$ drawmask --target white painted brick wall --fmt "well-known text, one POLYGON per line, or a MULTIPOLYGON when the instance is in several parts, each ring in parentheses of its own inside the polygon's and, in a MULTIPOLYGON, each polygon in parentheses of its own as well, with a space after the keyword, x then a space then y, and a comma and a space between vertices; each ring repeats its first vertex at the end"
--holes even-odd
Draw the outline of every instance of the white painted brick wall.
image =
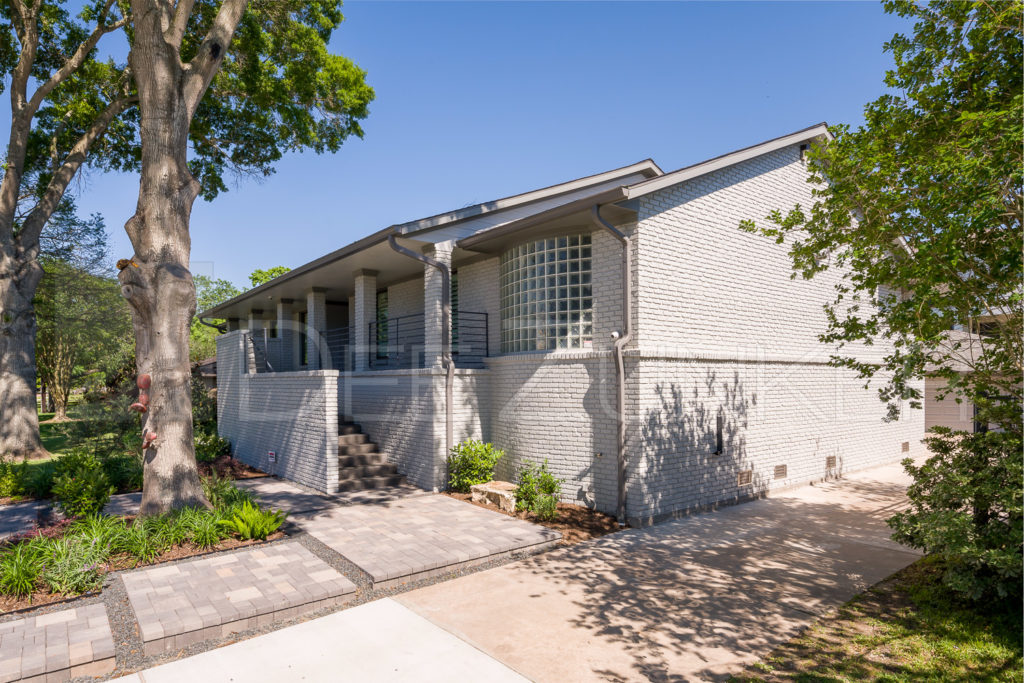
POLYGON ((263 471, 330 493, 337 491, 338 471, 337 446, 338 370, 253 374, 245 371, 245 357, 242 332, 231 332, 217 337, 218 403, 218 433, 230 442, 236 458, 263 471), (267 454, 272 451, 276 453, 276 462, 271 463, 267 454))

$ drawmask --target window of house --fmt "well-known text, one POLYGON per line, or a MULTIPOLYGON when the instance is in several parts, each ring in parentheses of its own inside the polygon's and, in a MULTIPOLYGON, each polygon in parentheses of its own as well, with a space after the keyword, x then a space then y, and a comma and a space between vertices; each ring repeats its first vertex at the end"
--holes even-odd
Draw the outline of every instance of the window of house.
POLYGON ((377 357, 383 359, 388 357, 388 294, 387 290, 383 290, 376 293, 376 335, 377 357))
POLYGON ((514 352, 589 348, 593 337, 593 306, 591 276, 591 237, 585 234, 538 240, 512 248, 501 256, 500 266, 501 308, 501 348, 503 352, 514 352))

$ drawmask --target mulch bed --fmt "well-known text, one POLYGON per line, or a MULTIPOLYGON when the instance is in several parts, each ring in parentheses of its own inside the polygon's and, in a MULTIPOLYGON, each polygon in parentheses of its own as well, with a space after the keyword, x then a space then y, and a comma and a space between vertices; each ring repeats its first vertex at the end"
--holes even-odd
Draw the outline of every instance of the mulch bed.
POLYGON ((214 473, 221 477, 225 477, 233 479, 245 479, 267 477, 268 474, 248 466, 229 455, 222 455, 211 463, 198 463, 199 471, 201 476, 209 476, 214 473))
MULTIPOLYGON (((113 556, 104 564, 101 573, 106 574, 119 571, 146 567, 219 552, 260 545, 278 540, 286 536, 286 532, 278 531, 269 536, 265 541, 253 540, 244 541, 232 538, 225 539, 215 546, 207 548, 200 548, 188 543, 169 548, 151 562, 139 562, 131 556, 123 554, 113 556)), ((101 590, 93 591, 79 595, 63 595, 41 590, 28 597, 18 597, 0 594, 0 617, 16 612, 33 609, 50 604, 72 601, 100 594, 101 590)))
MULTIPOLYGON (((561 532, 562 538, 558 545, 569 546, 618 531, 620 527, 613 516, 582 506, 561 502, 557 504, 558 514, 557 519, 550 521, 542 521, 531 513, 522 510, 509 516, 534 523, 561 532)), ((507 513, 492 505, 471 501, 471 494, 451 492, 445 492, 448 496, 480 507, 507 515, 507 513)))

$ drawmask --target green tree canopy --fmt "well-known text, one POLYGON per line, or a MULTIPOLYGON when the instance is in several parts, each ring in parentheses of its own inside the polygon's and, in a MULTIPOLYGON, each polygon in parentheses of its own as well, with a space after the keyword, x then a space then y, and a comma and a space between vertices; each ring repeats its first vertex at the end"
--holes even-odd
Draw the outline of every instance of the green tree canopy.
POLYGON ((920 404, 921 394, 911 382, 929 374, 947 379, 953 400, 970 399, 980 408, 980 418, 1020 433, 1022 353, 1022 119, 1022 3, 937 2, 922 4, 902 0, 885 3, 886 11, 916 20, 913 36, 896 35, 884 46, 895 58, 895 68, 884 77, 890 91, 866 107, 863 127, 833 126, 835 139, 810 151, 815 205, 774 211, 763 225, 745 220, 743 229, 758 231, 790 245, 795 273, 809 279, 831 269, 843 273, 827 310, 829 326, 820 339, 841 349, 833 360, 869 378, 885 371, 880 394, 895 408, 901 399, 920 404), (853 342, 874 342, 883 338, 893 345, 881 365, 842 355, 841 347, 853 342))
POLYGON ((283 266, 276 266, 268 269, 257 269, 252 272, 249 277, 252 287, 257 287, 290 271, 290 268, 283 266))
MULTIPOLYGON (((202 312, 234 297, 240 294, 240 290, 229 281, 224 279, 216 279, 206 276, 198 275, 193 277, 196 286, 197 312, 202 312)), ((193 364, 216 355, 216 338, 219 332, 211 327, 200 322, 198 317, 194 316, 190 328, 190 359, 193 364)), ((210 320, 206 322, 215 325, 224 322, 221 320, 210 320)))

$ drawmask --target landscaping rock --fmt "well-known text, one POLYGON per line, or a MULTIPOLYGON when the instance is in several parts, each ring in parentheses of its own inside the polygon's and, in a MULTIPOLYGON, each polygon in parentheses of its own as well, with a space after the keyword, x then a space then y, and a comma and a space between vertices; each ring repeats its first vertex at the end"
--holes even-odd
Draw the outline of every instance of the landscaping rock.
POLYGON ((508 513, 515 513, 516 499, 515 492, 517 487, 514 483, 499 481, 490 482, 471 486, 471 500, 475 503, 491 504, 508 513))

